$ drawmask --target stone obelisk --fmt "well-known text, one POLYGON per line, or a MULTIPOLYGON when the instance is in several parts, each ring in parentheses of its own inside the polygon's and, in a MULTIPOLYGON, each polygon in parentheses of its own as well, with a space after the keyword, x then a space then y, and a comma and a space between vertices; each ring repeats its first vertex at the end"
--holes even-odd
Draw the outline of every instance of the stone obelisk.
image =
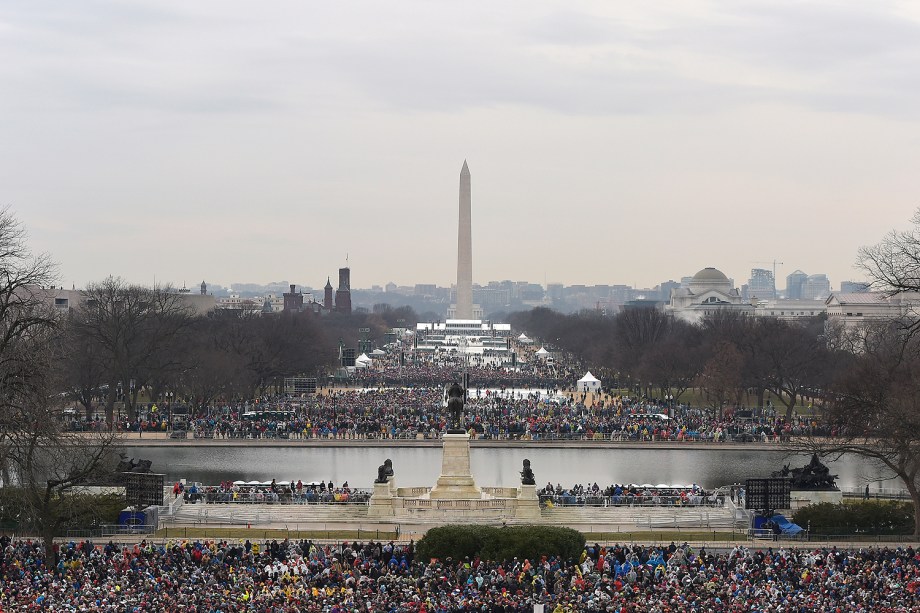
POLYGON ((457 281, 455 318, 469 320, 473 319, 472 280, 472 251, 471 228, 471 185, 470 172, 465 159, 460 174, 459 207, 458 245, 457 281))

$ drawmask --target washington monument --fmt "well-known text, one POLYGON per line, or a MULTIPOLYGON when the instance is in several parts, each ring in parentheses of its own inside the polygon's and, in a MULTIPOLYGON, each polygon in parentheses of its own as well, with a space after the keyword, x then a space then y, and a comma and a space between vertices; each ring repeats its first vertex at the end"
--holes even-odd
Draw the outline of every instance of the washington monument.
POLYGON ((469 320, 473 319, 472 280, 472 252, 471 229, 471 179, 466 160, 464 160, 460 175, 459 207, 458 244, 458 253, 455 318, 469 320))

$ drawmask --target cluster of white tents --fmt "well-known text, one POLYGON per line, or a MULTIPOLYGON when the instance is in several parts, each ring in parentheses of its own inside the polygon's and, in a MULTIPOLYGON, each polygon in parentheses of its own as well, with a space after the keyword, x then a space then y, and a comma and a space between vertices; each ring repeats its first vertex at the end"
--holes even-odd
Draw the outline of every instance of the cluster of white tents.
MULTIPOLYGON (((577 382, 576 389, 581 392, 594 392, 599 391, 602 385, 601 381, 595 377, 589 371, 577 382)), ((550 361, 553 355, 542 346, 534 354, 535 358, 545 361, 550 361)), ((533 344, 534 341, 523 332, 516 340, 521 344, 533 344)))
POLYGON ((355 368, 365 368, 370 367, 373 363, 373 359, 366 354, 367 353, 363 353, 355 359, 355 368))

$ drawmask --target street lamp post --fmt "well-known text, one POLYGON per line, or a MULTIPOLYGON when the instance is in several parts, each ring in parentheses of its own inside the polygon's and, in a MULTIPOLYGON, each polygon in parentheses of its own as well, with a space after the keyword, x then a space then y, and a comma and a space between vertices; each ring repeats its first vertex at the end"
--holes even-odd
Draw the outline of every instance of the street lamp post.
POLYGON ((174 398, 174 392, 167 391, 164 395, 166 399, 167 419, 167 424, 166 429, 171 431, 172 427, 172 419, 171 408, 172 398, 174 398))

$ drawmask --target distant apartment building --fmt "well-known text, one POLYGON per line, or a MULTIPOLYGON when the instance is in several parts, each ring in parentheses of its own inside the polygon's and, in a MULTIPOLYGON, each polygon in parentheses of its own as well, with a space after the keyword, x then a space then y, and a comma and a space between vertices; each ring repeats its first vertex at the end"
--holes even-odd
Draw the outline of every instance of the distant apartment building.
POLYGON ((438 288, 436 284, 416 284, 414 287, 414 295, 421 297, 428 297, 428 298, 436 296, 438 292, 438 288))
POLYGON ((498 309, 502 309, 510 305, 512 289, 498 287, 484 287, 473 286, 473 300, 475 304, 479 304, 484 311, 493 311, 498 309))
POLYGON ((516 282, 514 286, 512 298, 524 302, 540 302, 544 300, 545 292, 542 285, 528 282, 516 282))
POLYGON ((825 300, 831 295, 831 286, 828 277, 824 274, 816 274, 808 276, 802 288, 802 292, 801 299, 806 300, 825 300))
POLYGON ((751 275, 747 285, 747 291, 745 298, 751 300, 771 300, 776 298, 776 291, 774 274, 771 270, 756 268, 751 270, 751 275))
POLYGON ((551 301, 558 301, 563 299, 564 291, 564 285, 560 283, 549 283, 546 287, 546 297, 551 301))
POLYGON ((870 285, 868 282, 860 281, 841 281, 840 293, 844 294, 855 293, 862 293, 870 291, 870 285))
POLYGON ((52 307, 57 312, 66 314, 67 312, 80 306, 84 300, 84 295, 81 290, 71 289, 67 290, 62 287, 57 287, 43 288, 36 286, 29 286, 25 291, 31 291, 32 295, 52 307))
POLYGON ((800 270, 797 270, 786 276, 786 284, 785 299, 798 300, 803 298, 803 290, 808 278, 807 274, 800 270))
POLYGON ((659 284, 656 288, 657 298, 658 301, 667 302, 669 301, 672 290, 681 287, 681 283, 672 280, 668 280, 659 284))
MULTIPOLYGON (((51 287, 49 288, 39 288, 34 290, 39 297, 60 313, 66 313, 81 306, 86 301, 86 296, 83 290, 72 289, 66 290, 61 287, 51 287)), ((202 315, 218 307, 218 303, 214 296, 204 293, 193 293, 185 288, 172 290, 172 293, 178 295, 182 304, 194 315, 202 315)), ((202 284, 205 292, 207 286, 202 284)))
POLYGON ((235 292, 231 292, 228 296, 220 296, 217 300, 216 308, 223 310, 243 310, 248 311, 261 310, 264 305, 264 299, 259 297, 243 297, 239 294, 235 292))

